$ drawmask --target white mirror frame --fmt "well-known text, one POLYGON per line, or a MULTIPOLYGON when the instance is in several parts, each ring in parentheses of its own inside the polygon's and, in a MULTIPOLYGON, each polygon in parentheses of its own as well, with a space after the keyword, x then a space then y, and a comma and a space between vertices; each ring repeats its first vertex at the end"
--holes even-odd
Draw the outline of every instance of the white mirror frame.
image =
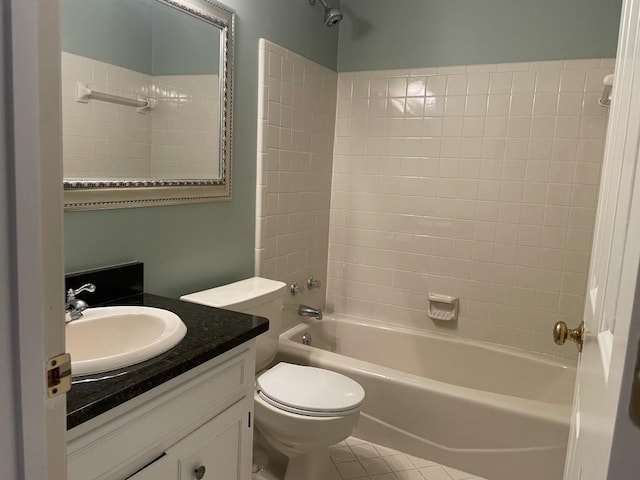
POLYGON ((235 11, 212 0, 156 0, 218 27, 221 31, 220 54, 221 77, 220 88, 220 166, 221 178, 200 180, 146 180, 88 181, 78 180, 64 182, 64 206, 66 211, 93 210, 210 202, 231 200, 231 169, 233 130, 233 104, 235 11))

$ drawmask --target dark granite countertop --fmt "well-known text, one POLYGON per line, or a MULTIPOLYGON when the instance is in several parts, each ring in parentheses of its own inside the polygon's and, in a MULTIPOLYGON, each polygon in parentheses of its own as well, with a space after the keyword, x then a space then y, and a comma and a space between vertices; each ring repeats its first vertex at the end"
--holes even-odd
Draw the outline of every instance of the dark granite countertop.
POLYGON ((268 321, 260 317, 214 308, 150 294, 138 294, 110 302, 106 302, 101 305, 130 305, 155 307, 172 311, 180 317, 187 327, 186 336, 179 344, 167 352, 142 363, 104 373, 79 377, 74 377, 71 391, 67 395, 67 429, 71 429, 220 355, 268 330, 268 321))

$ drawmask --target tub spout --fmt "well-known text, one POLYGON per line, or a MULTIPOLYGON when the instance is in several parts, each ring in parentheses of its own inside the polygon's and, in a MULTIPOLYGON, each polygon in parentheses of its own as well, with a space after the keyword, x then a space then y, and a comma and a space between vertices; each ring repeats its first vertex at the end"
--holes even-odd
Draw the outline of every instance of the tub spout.
POLYGON ((323 316, 321 309, 317 309, 306 305, 300 305, 298 309, 298 315, 305 317, 310 317, 315 318, 318 320, 322 320, 323 316))

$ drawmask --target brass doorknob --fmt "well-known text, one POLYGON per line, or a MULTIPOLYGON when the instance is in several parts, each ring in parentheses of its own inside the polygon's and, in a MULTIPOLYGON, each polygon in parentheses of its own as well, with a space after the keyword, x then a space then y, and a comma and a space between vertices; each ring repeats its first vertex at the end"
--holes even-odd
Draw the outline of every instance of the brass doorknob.
POLYGON ((553 332, 553 336, 554 342, 558 345, 564 345, 567 339, 568 338, 576 343, 579 352, 582 352, 585 328, 584 327, 584 322, 581 322, 577 329, 569 329, 564 321, 558 321, 554 327, 553 332))

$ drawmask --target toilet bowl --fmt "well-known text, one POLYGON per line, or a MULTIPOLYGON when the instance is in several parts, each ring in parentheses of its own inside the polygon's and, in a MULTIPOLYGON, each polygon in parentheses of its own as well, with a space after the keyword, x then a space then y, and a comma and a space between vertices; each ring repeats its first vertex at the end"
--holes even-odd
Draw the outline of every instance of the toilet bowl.
POLYGON ((358 383, 342 375, 327 370, 284 363, 280 363, 257 376, 254 400, 256 426, 265 439, 275 448, 289 458, 284 480, 326 480, 329 474, 329 446, 344 440, 351 434, 356 425, 364 395, 364 391, 358 383))
POLYGON ((365 392, 358 383, 341 374, 319 368, 283 363, 267 368, 273 362, 277 349, 286 287, 284 283, 256 277, 239 282, 183 296, 182 300, 269 318, 269 331, 257 338, 256 367, 256 388, 254 394, 255 425, 262 435, 274 448, 289 458, 284 480, 327 480, 329 473, 329 447, 347 438, 356 426, 365 392))

